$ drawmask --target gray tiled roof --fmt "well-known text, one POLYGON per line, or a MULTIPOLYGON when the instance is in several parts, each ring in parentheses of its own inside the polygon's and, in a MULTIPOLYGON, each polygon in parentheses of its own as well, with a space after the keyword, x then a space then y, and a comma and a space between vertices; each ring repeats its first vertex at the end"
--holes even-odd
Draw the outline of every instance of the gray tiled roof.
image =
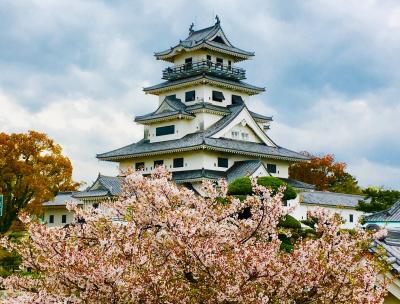
POLYGON ((268 158, 293 160, 294 161, 304 161, 309 159, 307 157, 299 153, 280 147, 271 147, 263 144, 219 138, 206 138, 204 132, 196 132, 198 133, 189 134, 179 139, 167 141, 150 143, 149 140, 142 140, 136 143, 108 152, 96 155, 98 159, 115 161, 124 158, 135 157, 152 154, 161 154, 171 152, 178 150, 193 150, 199 148, 236 153, 239 152, 242 154, 253 155, 259 155, 268 158))
POLYGON ((101 175, 99 175, 94 183, 84 191, 79 192, 74 194, 73 197, 78 198, 98 197, 103 196, 115 196, 121 194, 121 177, 117 177, 101 175))
POLYGON ((246 160, 244 161, 237 161, 227 170, 226 174, 226 178, 228 182, 230 182, 240 177, 245 176, 251 176, 260 166, 264 166, 260 160, 246 160))
POLYGON ((378 253, 380 252, 379 248, 383 248, 386 252, 386 256, 387 256, 386 260, 389 264, 393 273, 398 274, 400 273, 400 238, 399 240, 400 230, 388 230, 388 235, 382 240, 375 240, 369 250, 373 253, 378 253))
POLYGON ((365 221, 368 222, 400 222, 400 200, 393 204, 392 207, 387 210, 377 212, 365 217, 365 221))
POLYGON ((300 181, 289 178, 278 178, 285 182, 289 185, 295 188, 300 189, 307 189, 311 190, 315 189, 315 186, 311 184, 310 184, 300 181))
POLYGON ((263 115, 250 111, 249 111, 251 115, 254 119, 264 120, 267 121, 271 121, 273 120, 272 116, 267 116, 263 115))
POLYGON ((177 171, 172 173, 172 178, 177 182, 194 180, 201 179, 214 179, 225 178, 225 172, 221 171, 211 170, 198 169, 200 170, 177 171))
POLYGON ((196 47, 203 44, 211 46, 218 49, 224 50, 246 56, 251 57, 249 56, 254 56, 254 52, 249 52, 235 47, 229 43, 229 45, 216 42, 210 40, 220 29, 222 32, 222 29, 219 22, 214 25, 206 28, 191 32, 187 38, 182 41, 182 39, 176 46, 161 52, 156 52, 155 55, 157 57, 161 57, 172 53, 175 48, 180 47, 184 48, 189 49, 196 47))
MULTIPOLYGON (((166 98, 163 102, 167 102, 173 110, 157 113, 157 110, 151 113, 139 116, 136 116, 135 121, 140 122, 150 120, 157 119, 179 115, 185 115, 189 117, 194 117, 196 116, 192 113, 201 109, 206 109, 217 112, 220 112, 224 114, 230 114, 231 112, 229 108, 212 104, 208 102, 202 102, 196 103, 192 105, 187 106, 179 99, 174 100, 170 98, 166 98)), ((260 114, 253 113, 256 118, 260 114)))
POLYGON ((309 191, 305 192, 300 193, 301 198, 301 202, 308 204, 332 206, 332 207, 337 206, 352 208, 356 208, 359 200, 364 200, 364 197, 360 195, 355 195, 338 193, 321 191, 309 191))
POLYGON ((238 80, 239 81, 230 80, 216 77, 208 75, 200 75, 196 76, 188 77, 187 78, 170 81, 166 81, 159 84, 144 88, 143 90, 146 92, 156 91, 157 90, 175 86, 196 81, 203 80, 207 80, 237 87, 243 88, 248 90, 257 92, 261 92, 265 91, 265 88, 255 86, 238 80))
POLYGON ((79 204, 82 203, 77 200, 73 198, 73 195, 79 192, 59 192, 53 199, 53 200, 45 202, 41 205, 46 206, 65 206, 67 201, 73 201, 79 204))

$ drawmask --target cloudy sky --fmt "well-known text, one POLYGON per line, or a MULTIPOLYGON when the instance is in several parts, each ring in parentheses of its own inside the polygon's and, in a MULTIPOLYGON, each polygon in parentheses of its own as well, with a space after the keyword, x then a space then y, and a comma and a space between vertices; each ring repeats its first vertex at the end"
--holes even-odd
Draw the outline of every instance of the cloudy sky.
POLYGON ((169 47, 187 36, 189 24, 194 21, 196 30, 213 24, 215 14, 219 15, 225 32, 235 46, 256 52, 255 59, 240 65, 247 69, 248 82, 267 88, 264 94, 253 97, 249 105, 251 109, 275 117, 270 136, 280 145, 297 151, 306 150, 316 154, 335 153, 337 160, 348 163, 348 170, 358 178, 361 185, 383 185, 389 188, 400 189, 400 2, 395 0, 276 1, 254 0, 239 1, 197 0, 186 1, 180 0, 145 1, 1 0, 0 5, 0 132, 20 132, 32 129, 45 132, 63 146, 64 152, 73 161, 75 178, 89 183, 94 180, 99 171, 104 174, 117 174, 116 164, 96 161, 95 155, 136 141, 142 137, 142 128, 133 123, 134 116, 155 110, 158 98, 143 94, 142 87, 160 82, 161 71, 167 64, 154 59, 153 53, 169 47))

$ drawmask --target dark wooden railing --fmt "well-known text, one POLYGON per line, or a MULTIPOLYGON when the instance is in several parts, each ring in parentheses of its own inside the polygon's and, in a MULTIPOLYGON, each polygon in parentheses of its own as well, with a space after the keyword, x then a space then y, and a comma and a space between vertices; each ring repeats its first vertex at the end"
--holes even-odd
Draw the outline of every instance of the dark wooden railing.
POLYGON ((223 64, 205 60, 191 63, 187 63, 180 65, 167 68, 163 70, 163 79, 172 80, 195 75, 199 74, 204 72, 210 74, 227 78, 231 78, 239 80, 245 79, 245 70, 241 68, 232 67, 231 65, 223 65, 223 64))

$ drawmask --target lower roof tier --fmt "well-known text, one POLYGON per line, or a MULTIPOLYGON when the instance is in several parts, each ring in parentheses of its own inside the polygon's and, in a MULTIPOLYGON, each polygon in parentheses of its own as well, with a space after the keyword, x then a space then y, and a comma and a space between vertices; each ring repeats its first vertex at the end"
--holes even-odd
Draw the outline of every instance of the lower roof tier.
POLYGON ((197 150, 201 149, 229 153, 245 155, 256 157, 284 160, 296 162, 310 160, 307 156, 278 146, 273 147, 258 143, 222 138, 207 137, 205 132, 196 132, 185 136, 179 139, 152 143, 148 140, 144 139, 136 143, 105 153, 97 154, 97 158, 101 160, 112 161, 119 161, 125 159, 147 156, 197 150))

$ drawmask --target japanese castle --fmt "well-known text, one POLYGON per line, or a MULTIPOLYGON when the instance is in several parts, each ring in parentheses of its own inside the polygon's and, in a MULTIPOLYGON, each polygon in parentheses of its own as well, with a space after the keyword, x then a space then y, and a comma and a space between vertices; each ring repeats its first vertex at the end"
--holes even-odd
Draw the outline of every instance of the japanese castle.
POLYGON ((265 92, 264 88, 246 83, 246 70, 235 65, 254 57, 254 53, 235 47, 228 39, 223 31, 218 16, 214 26, 194 31, 192 23, 187 38, 167 50, 155 53, 156 59, 170 62, 171 66, 162 71, 162 78, 166 81, 143 89, 145 93, 158 96, 159 106, 154 112, 136 117, 135 122, 144 125, 144 136, 140 141, 115 150, 97 155, 100 160, 118 162, 122 171, 130 167, 149 173, 158 165, 163 165, 171 171, 176 182, 186 184, 201 193, 201 180, 225 178, 231 180, 247 174, 270 175, 284 178, 288 178, 288 167, 290 163, 308 160, 305 156, 279 146, 269 137, 268 132, 272 118, 250 111, 246 105, 247 100, 253 95, 265 92))
MULTIPOLYGON (((231 181, 241 176, 274 176, 282 179, 296 188, 307 188, 311 185, 288 179, 288 168, 291 163, 309 161, 306 156, 279 146, 270 138, 269 133, 272 117, 259 114, 249 110, 246 104, 251 96, 264 92, 265 88, 245 83, 246 71, 238 66, 242 61, 254 58, 254 53, 235 47, 227 38, 217 16, 215 24, 204 29, 194 30, 194 25, 190 25, 188 37, 169 49, 155 53, 155 58, 172 64, 162 71, 163 82, 143 89, 145 93, 158 96, 159 104, 155 112, 135 117, 135 122, 144 125, 144 132, 142 140, 108 152, 98 154, 97 158, 103 161, 118 162, 121 173, 130 168, 143 170, 143 174, 150 174, 155 167, 163 165, 171 172, 174 181, 202 194, 202 181, 224 178, 231 181)), ((67 195, 85 204, 96 205, 102 200, 115 197, 120 193, 121 176, 113 177, 99 175, 95 182, 86 190, 67 195)), ((56 201, 45 203, 46 209, 52 212, 54 225, 54 216, 58 217, 55 209, 58 205, 56 201)), ((62 224, 70 221, 60 216, 62 224)))

